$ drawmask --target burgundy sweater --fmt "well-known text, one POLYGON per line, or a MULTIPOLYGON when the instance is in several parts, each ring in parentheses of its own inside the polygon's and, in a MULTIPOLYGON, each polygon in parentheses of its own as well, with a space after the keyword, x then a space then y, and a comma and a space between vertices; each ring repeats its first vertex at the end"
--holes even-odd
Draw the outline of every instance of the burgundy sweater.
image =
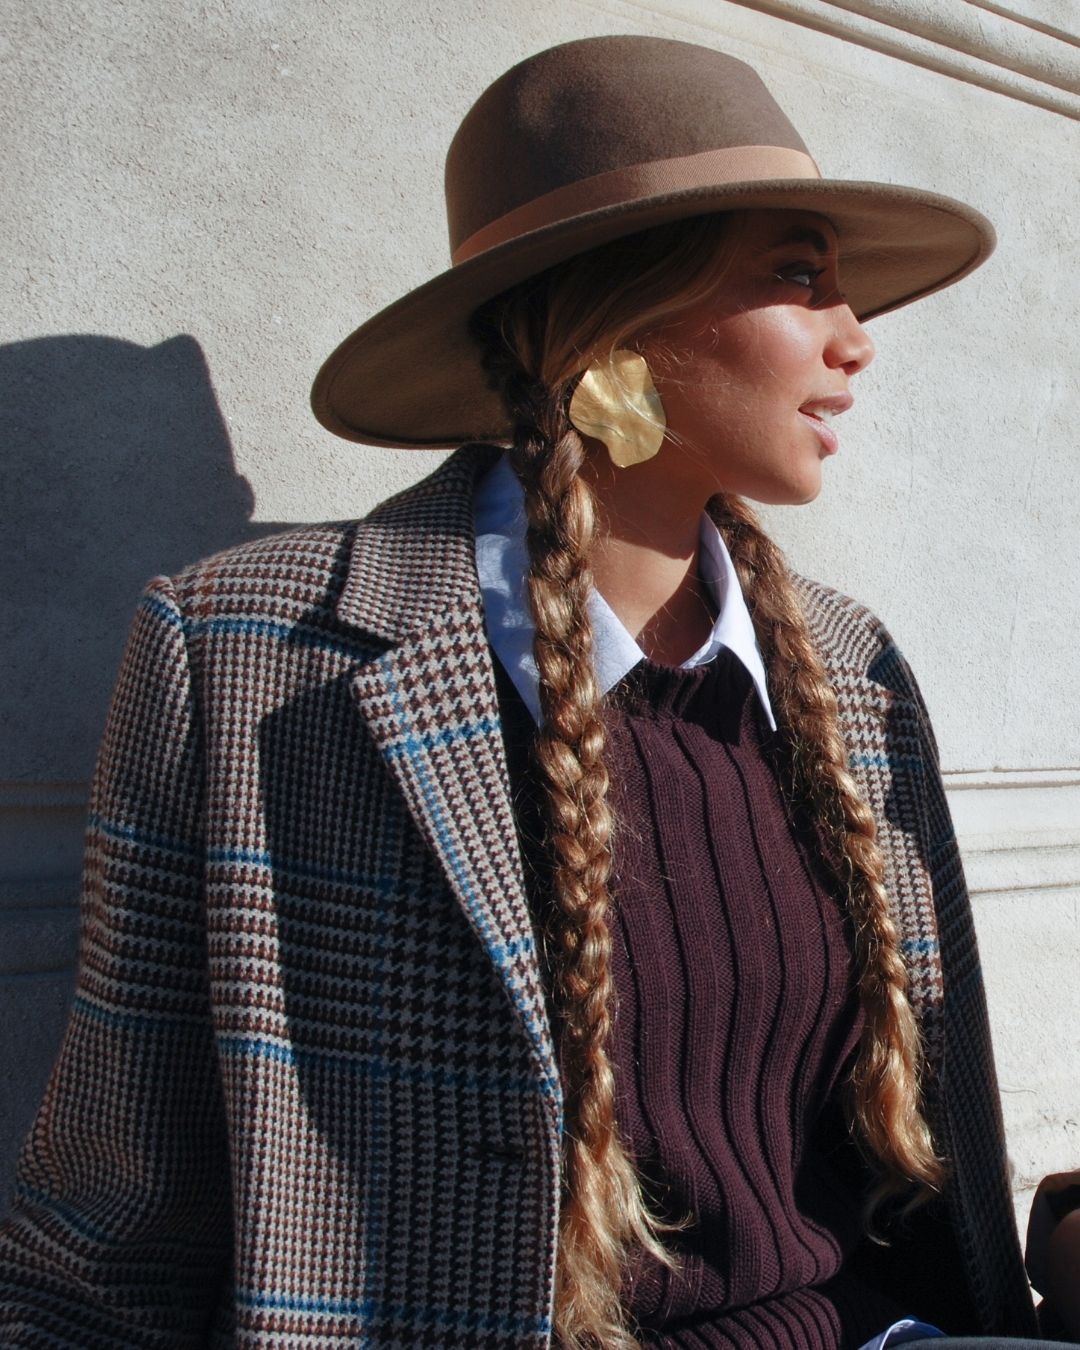
MULTIPOLYGON (((779 739, 766 728, 750 678, 737 659, 724 652, 710 665, 687 671, 642 662, 610 693, 607 719, 617 828, 612 926, 617 1012, 611 1050, 616 1072, 618 1122, 655 1204, 665 1216, 689 1221, 671 1243, 680 1257, 677 1273, 641 1258, 628 1281, 625 1297, 648 1346, 825 1350, 857 1346, 906 1311, 856 1276, 848 1259, 859 1244, 863 1175, 843 1121, 839 1090, 859 1038, 861 1020, 851 986, 850 932, 811 827, 795 820, 779 786, 779 739)), ((539 928, 546 922, 538 788, 528 749, 534 730, 530 715, 500 668, 500 699, 518 816, 539 928)))

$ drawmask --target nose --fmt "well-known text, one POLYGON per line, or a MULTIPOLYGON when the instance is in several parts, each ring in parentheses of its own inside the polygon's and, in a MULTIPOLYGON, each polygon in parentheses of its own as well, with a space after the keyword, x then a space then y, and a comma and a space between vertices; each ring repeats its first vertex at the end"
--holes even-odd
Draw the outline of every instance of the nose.
POLYGON ((865 329, 854 314, 847 302, 832 307, 829 312, 834 322, 825 353, 826 364, 833 368, 843 369, 850 378, 867 367, 875 357, 875 347, 865 329))

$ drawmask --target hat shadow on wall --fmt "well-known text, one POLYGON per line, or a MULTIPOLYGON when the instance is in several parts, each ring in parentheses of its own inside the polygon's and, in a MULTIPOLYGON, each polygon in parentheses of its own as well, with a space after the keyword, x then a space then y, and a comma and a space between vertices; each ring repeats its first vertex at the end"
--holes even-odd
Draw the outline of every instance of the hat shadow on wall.
POLYGON ((255 501, 248 481, 238 472, 203 352, 193 337, 181 335, 150 347, 96 334, 39 338, 0 347, 0 440, 5 448, 0 565, 5 646, 0 675, 8 705, 0 779, 37 782, 83 782, 88 778, 125 634, 143 585, 153 575, 170 572, 224 547, 283 527, 250 521, 255 501))

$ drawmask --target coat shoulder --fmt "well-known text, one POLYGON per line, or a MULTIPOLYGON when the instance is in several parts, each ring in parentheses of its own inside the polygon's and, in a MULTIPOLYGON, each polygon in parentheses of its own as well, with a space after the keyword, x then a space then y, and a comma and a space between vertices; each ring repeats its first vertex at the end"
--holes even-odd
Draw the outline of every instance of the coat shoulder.
POLYGON ((886 688, 894 695, 921 702, 918 687, 910 669, 884 622, 869 607, 823 583, 796 575, 793 580, 813 638, 834 680, 855 677, 867 679, 886 688))
POLYGON ((182 614, 203 619, 222 613, 281 617, 288 611, 305 612, 315 608, 333 609, 333 598, 341 589, 360 520, 299 526, 235 545, 190 565, 169 580, 182 614))
POLYGON ((206 616, 241 605, 258 614, 288 610, 333 612, 347 582, 354 557, 385 554, 388 566, 398 551, 412 552, 440 531, 465 529, 470 519, 471 490, 478 462, 466 446, 421 480, 375 506, 366 517, 297 526, 233 546, 189 566, 170 579, 182 612, 206 616))
POLYGON ((802 608, 810 625, 812 633, 825 655, 849 668, 865 668, 892 644, 892 638, 882 620, 866 605, 821 582, 797 575, 793 579, 802 608))

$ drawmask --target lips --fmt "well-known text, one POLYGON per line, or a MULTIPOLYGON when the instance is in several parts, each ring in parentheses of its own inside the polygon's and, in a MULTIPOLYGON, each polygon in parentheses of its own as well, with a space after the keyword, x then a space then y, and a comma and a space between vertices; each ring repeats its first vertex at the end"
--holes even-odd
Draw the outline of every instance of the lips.
POLYGON ((827 454, 835 454, 839 447, 839 441, 831 426, 833 419, 851 407, 855 401, 848 391, 809 400, 798 408, 798 413, 812 428, 818 436, 827 454))

